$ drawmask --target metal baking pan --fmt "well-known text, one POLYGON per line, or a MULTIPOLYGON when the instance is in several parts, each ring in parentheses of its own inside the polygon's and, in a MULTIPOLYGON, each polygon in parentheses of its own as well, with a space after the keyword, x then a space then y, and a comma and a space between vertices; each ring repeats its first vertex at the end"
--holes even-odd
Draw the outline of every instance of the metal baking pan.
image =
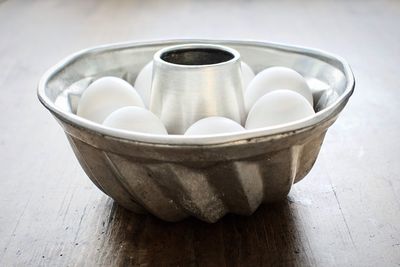
POLYGON ((105 45, 83 50, 68 57, 46 72, 39 82, 38 96, 43 105, 49 110, 63 128, 76 156, 85 172, 97 187, 127 209, 140 213, 148 212, 166 221, 178 221, 192 215, 206 222, 215 222, 227 213, 250 215, 264 202, 277 201, 286 197, 293 184, 304 178, 312 167, 317 157, 327 129, 332 125, 352 94, 355 86, 354 77, 348 64, 342 58, 318 50, 272 43, 253 41, 203 40, 187 39, 105 45), (263 128, 237 133, 201 136, 155 135, 114 130, 78 117, 74 114, 80 95, 90 82, 97 78, 110 75, 120 77, 133 84, 138 73, 145 64, 151 61, 155 52, 167 46, 188 43, 222 44, 236 49, 243 60, 257 72, 267 67, 276 65, 290 67, 304 76, 313 92, 315 116, 278 127, 263 128))

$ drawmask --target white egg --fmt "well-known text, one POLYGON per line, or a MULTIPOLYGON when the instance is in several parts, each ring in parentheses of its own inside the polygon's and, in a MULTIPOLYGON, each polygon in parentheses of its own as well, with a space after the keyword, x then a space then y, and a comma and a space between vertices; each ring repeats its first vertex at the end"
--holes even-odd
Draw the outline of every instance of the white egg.
POLYGON ((153 64, 154 63, 150 62, 149 63, 145 65, 145 66, 139 73, 136 79, 134 86, 142 98, 146 107, 149 107, 151 94, 152 73, 153 71, 153 64))
POLYGON ((166 128, 158 117, 151 112, 143 108, 132 106, 124 107, 117 110, 112 113, 104 120, 103 125, 108 127, 137 132, 153 134, 168 134, 166 128))
POLYGON ((264 127, 268 127, 288 123, 314 115, 315 113, 311 105, 303 96, 296 92, 289 90, 276 90, 265 95, 256 102, 251 109, 248 115, 245 126, 246 129, 254 129, 264 127))
POLYGON ((209 117, 199 120, 193 124, 186 130, 185 135, 198 135, 217 134, 237 132, 243 131, 245 130, 241 125, 234 121, 230 119, 223 117, 219 117, 215 116, 213 117, 209 117))
POLYGON ((293 70, 289 68, 283 67, 272 67, 264 70, 257 74, 253 80, 249 84, 245 93, 245 102, 246 110, 249 111, 256 101, 261 98, 265 94, 274 90, 285 89, 294 91, 304 96, 309 102, 313 107, 313 99, 311 91, 307 84, 305 80, 300 74, 293 70))
POLYGON ((242 77, 242 81, 243 91, 245 91, 251 81, 255 76, 255 75, 253 71, 250 67, 249 65, 242 61, 241 63, 242 77))
POLYGON ((125 106, 134 106, 145 107, 142 100, 134 88, 127 82, 122 79, 115 77, 102 77, 89 85, 82 95, 77 109, 77 115, 87 119, 101 124, 109 114, 118 109, 125 106))

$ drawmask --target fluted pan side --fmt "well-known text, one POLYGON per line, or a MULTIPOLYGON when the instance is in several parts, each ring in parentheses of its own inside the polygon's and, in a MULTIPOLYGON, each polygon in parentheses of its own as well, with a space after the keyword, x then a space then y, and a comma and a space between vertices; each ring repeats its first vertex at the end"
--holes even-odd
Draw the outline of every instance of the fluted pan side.
POLYGON ((119 180, 110 169, 107 162, 103 156, 101 151, 67 134, 67 137, 80 164, 88 176, 97 187, 116 201, 123 206, 137 213, 144 213, 147 211, 142 206, 138 204, 131 194, 121 184, 119 180))
POLYGON ((215 222, 226 214, 231 213, 243 215, 250 215, 263 203, 275 201, 285 198, 289 192, 295 179, 299 180, 309 172, 318 154, 325 132, 305 139, 305 143, 295 145, 276 151, 269 152, 240 160, 221 160, 210 163, 197 165, 192 162, 168 162, 138 158, 126 155, 121 155, 99 149, 69 135, 68 138, 79 161, 89 177, 97 186, 121 205, 135 212, 141 213, 146 211, 166 221, 178 221, 189 216, 193 216, 207 222, 215 222), (91 157, 81 157, 82 153, 91 157))
POLYGON ((207 169, 209 180, 209 182, 217 193, 218 192, 227 209, 226 212, 231 212, 237 214, 248 215, 254 212, 255 209, 259 206, 262 201, 263 192, 262 191, 263 183, 262 178, 259 172, 259 167, 253 161, 225 161, 214 165, 207 169))
POLYGON ((301 157, 299 157, 298 165, 299 167, 297 171, 295 176, 294 183, 296 183, 303 179, 309 172, 312 168, 316 160, 323 142, 326 132, 327 131, 324 131, 303 145, 302 150, 301 157))
MULTIPOLYGON (((125 189, 148 211, 159 218, 169 221, 177 221, 187 216, 184 210, 180 207, 179 203, 175 203, 173 199, 168 196, 169 192, 161 187, 152 179, 151 174, 148 170, 148 166, 152 164, 151 162, 144 163, 133 160, 110 153, 104 152, 103 155, 107 160, 107 165, 113 170, 114 174, 125 189)), ((163 177, 155 177, 159 179, 163 177)))

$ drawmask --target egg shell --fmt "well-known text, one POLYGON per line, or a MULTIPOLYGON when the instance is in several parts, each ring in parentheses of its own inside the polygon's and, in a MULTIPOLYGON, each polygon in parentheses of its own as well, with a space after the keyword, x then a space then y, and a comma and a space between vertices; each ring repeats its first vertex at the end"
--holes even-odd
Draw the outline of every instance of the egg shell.
POLYGON ((261 98, 265 94, 275 90, 283 89, 290 90, 294 91, 304 96, 309 102, 313 107, 313 98, 312 93, 305 80, 300 74, 293 70, 289 68, 285 67, 272 67, 264 70, 257 74, 248 86, 244 96, 245 100, 245 106, 247 111, 249 111, 256 101, 261 98))
POLYGON ((224 117, 212 116, 214 117, 209 117, 199 120, 193 124, 186 130, 185 135, 198 135, 219 134, 237 132, 243 131, 245 130, 241 125, 234 121, 230 119, 224 117))
POLYGON ((102 123, 106 117, 114 111, 125 106, 135 106, 144 107, 143 102, 139 95, 136 91, 129 83, 122 79, 115 77, 103 77, 98 79, 89 85, 83 93, 79 101, 79 104, 77 110, 77 115, 79 116, 98 123, 102 123))
POLYGON ((152 75, 153 69, 153 63, 149 61, 142 69, 139 73, 135 81, 134 87, 142 98, 144 103, 146 107, 149 107, 150 103, 151 91, 152 75))
POLYGON ((248 115, 245 126, 246 129, 253 129, 265 127, 275 126, 296 121, 316 114, 310 104, 303 96, 296 92, 289 90, 276 90, 265 95, 256 102, 251 109, 248 115))
POLYGON ((143 108, 132 106, 124 107, 117 110, 112 113, 104 120, 103 125, 108 127, 115 128, 128 131, 145 133, 154 134, 168 134, 166 128, 158 117, 151 112, 143 108))
POLYGON ((245 91, 251 81, 255 76, 255 74, 254 72, 248 64, 242 61, 241 63, 242 77, 242 81, 243 91, 245 91))

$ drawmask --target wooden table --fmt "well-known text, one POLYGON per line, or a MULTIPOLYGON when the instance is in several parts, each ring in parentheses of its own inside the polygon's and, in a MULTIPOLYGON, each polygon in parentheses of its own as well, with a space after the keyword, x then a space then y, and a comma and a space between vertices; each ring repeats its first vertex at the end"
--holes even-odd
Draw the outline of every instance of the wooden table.
POLYGON ((0 6, 0 266, 201 266, 400 266, 400 118, 400 1, 394 1, 175 1, 3 1, 0 6), (86 47, 105 43, 132 40, 165 39, 174 37, 201 37, 242 39, 246 38, 291 43, 323 49, 344 56, 353 67, 357 83, 355 93, 339 119, 329 131, 315 166, 306 179, 295 185, 286 201, 262 207, 251 217, 228 216, 212 225, 191 219, 175 224, 165 223, 150 216, 137 216, 117 206, 91 183, 79 166, 60 127, 37 100, 35 90, 38 79, 46 69, 68 54, 86 47))

